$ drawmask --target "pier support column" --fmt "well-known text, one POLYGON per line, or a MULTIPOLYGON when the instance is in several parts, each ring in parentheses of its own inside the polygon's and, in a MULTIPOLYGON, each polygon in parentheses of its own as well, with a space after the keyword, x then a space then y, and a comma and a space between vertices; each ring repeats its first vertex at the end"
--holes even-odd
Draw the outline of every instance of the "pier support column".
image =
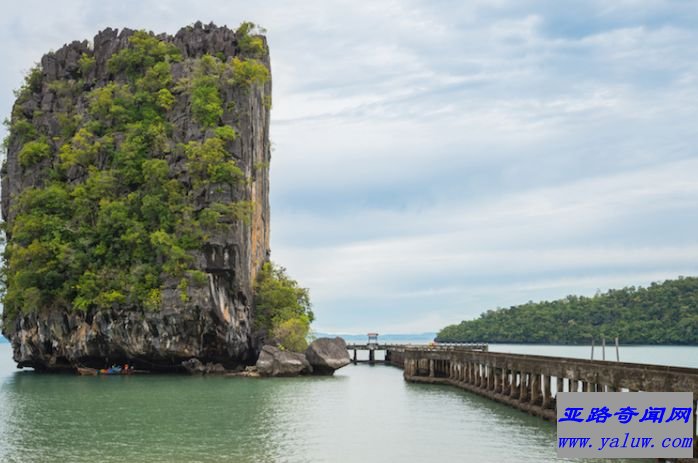
POLYGON ((528 374, 522 371, 520 374, 519 395, 519 402, 523 402, 527 400, 529 395, 528 392, 527 376, 528 374))
POLYGON ((496 386, 495 385, 496 377, 495 370, 493 366, 489 365, 488 368, 488 385, 487 389, 490 391, 494 390, 496 386))
POLYGON ((551 401, 551 377, 548 375, 543 375, 543 393, 541 406, 545 409, 550 407, 551 401))
POLYGON ((530 403, 535 405, 539 405, 541 401, 541 387, 540 383, 541 373, 531 373, 530 378, 530 403))
POLYGON ((357 351, 355 348, 353 351, 353 362, 356 366, 357 362, 357 351))
POLYGON ((563 378, 558 376, 556 379, 556 391, 559 392, 564 392, 564 387, 563 378))
POLYGON ((517 386, 517 371, 512 369, 511 374, 510 393, 510 397, 514 398, 518 395, 517 392, 518 391, 517 386))
POLYGON ((434 361, 433 359, 429 359, 429 377, 434 377, 434 361))
POLYGON ((369 349, 369 364, 374 364, 375 362, 375 352, 372 348, 370 351, 369 349))

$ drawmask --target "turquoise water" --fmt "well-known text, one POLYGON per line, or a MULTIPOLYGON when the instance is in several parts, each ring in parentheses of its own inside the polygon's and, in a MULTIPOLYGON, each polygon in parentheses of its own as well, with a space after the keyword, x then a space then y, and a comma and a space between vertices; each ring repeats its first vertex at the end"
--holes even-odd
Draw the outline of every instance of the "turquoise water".
MULTIPOLYGON (((0 346, 0 462, 252 462, 422 462, 434 460, 480 462, 536 462, 555 461, 555 429, 552 424, 452 387, 408 384, 402 380, 402 371, 392 367, 360 365, 344 367, 333 377, 263 379, 145 375, 129 377, 84 377, 68 375, 43 375, 15 370, 7 343, 0 346)), ((657 358, 665 356, 663 348, 646 348, 642 356, 657 358)), ((669 356, 679 360, 690 353, 696 358, 697 348, 677 348, 680 355, 669 356)))

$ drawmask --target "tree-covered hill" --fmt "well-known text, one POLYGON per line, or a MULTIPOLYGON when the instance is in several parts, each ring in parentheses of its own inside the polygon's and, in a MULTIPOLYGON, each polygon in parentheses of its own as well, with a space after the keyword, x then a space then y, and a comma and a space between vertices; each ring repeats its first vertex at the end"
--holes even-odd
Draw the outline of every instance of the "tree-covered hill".
POLYGON ((629 287, 598 294, 592 297, 570 296, 556 301, 530 302, 505 309, 489 310, 476 319, 445 327, 438 333, 437 342, 491 342, 568 344, 589 343, 592 337, 599 339, 602 335, 608 338, 618 336, 622 344, 698 344, 698 277, 680 277, 660 283, 653 283, 648 287, 629 287))

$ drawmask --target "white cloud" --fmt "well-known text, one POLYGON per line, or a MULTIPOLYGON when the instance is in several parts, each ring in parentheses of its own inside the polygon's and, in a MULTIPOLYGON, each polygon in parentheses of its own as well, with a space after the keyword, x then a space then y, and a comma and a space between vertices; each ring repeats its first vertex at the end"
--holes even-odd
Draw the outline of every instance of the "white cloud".
POLYGON ((313 0, 301 3, 204 0, 199 2, 135 0, 108 3, 83 0, 48 2, 32 0, 5 5, 0 20, 0 62, 0 112, 9 114, 13 89, 19 85, 22 73, 45 52, 72 40, 88 39, 105 26, 143 28, 171 32, 198 19, 232 26, 249 19, 268 28, 274 85, 272 187, 272 256, 313 291, 319 327, 422 330, 502 304, 637 283, 698 271, 698 182, 698 129, 698 63, 698 16, 689 2, 591 0, 572 9, 555 2, 483 0, 465 2, 313 0))

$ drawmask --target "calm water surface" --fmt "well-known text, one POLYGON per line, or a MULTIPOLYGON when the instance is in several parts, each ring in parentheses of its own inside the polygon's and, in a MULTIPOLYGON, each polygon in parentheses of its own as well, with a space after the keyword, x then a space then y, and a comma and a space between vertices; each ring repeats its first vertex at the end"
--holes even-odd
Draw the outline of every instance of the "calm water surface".
MULTIPOLYGON (((402 380, 402 371, 388 366, 346 366, 333 377, 260 379, 146 375, 130 377, 85 377, 66 375, 44 375, 16 371, 10 357, 9 345, 0 343, 0 462, 237 462, 398 462, 403 463, 435 461, 486 462, 535 462, 558 461, 554 455, 555 427, 549 423, 452 387, 408 384, 402 380)), ((665 358, 694 367, 697 348, 644 348, 644 360, 655 364, 665 358)), ((524 346, 531 353, 564 355, 562 351, 544 352, 549 346, 524 346)), ((504 347, 505 352, 520 347, 504 347)))

